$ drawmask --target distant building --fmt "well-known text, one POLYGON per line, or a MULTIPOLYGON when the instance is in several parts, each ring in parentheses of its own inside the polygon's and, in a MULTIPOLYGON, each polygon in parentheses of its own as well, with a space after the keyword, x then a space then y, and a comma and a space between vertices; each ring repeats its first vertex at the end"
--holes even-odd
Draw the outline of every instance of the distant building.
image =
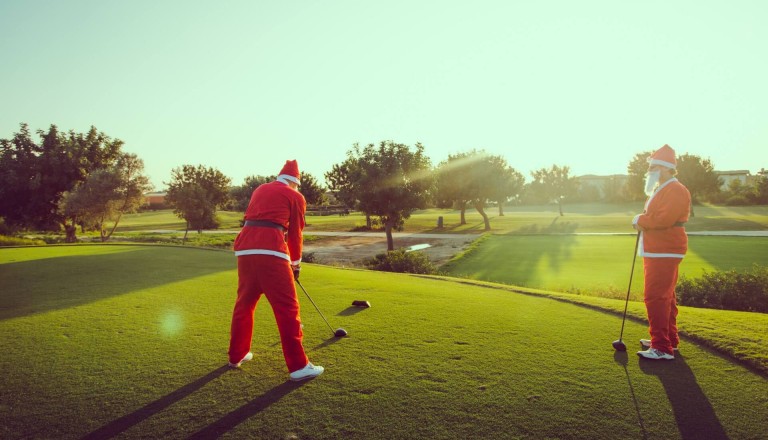
POLYGON ((144 194, 145 202, 145 207, 149 209, 162 209, 166 208, 165 199, 168 192, 152 192, 144 194))
POLYGON ((746 186, 751 183, 752 179, 749 170, 731 170, 729 171, 715 171, 715 173, 718 177, 722 179, 722 183, 720 187, 721 190, 727 190, 730 186, 731 182, 738 180, 741 184, 746 186))

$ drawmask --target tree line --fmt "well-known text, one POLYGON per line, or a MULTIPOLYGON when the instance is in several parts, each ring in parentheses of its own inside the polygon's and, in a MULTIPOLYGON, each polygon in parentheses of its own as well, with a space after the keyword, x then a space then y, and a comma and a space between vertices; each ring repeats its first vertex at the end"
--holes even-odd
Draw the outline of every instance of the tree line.
MULTIPOLYGON (((389 249, 393 250, 392 231, 400 229, 414 211, 432 206, 459 209, 461 224, 465 224, 465 209, 474 209, 482 216, 486 230, 490 230, 490 220, 486 210, 491 203, 498 207, 498 215, 504 216, 503 206, 509 203, 556 203, 562 216, 566 202, 584 201, 592 188, 582 187, 579 179, 571 175, 569 167, 557 165, 532 171, 530 183, 501 156, 474 149, 454 154, 434 167, 422 144, 411 146, 390 141, 383 141, 377 144, 354 144, 342 162, 334 165, 324 176, 326 187, 313 176, 304 172, 300 189, 310 205, 336 203, 364 213, 370 228, 375 218, 385 229, 389 249)), ((147 177, 143 175, 143 161, 133 154, 122 152, 123 142, 112 138, 92 127, 87 133, 60 132, 54 124, 47 131, 37 130, 39 141, 34 140, 27 124, 21 124, 20 130, 9 139, 0 139, 0 215, 3 229, 65 230, 67 241, 76 241, 76 231, 98 230, 103 241, 109 240, 124 213, 134 211, 143 205, 143 194, 152 189, 147 177)), ((232 186, 230 178, 214 168, 201 165, 184 165, 173 169, 167 187, 166 203, 187 223, 187 230, 216 229, 216 210, 245 211, 252 191, 261 184, 274 180, 276 176, 248 176, 241 185, 232 186)), ((722 199, 721 183, 710 160, 685 154, 678 157, 678 177, 689 189, 695 202, 722 199)), ((651 150, 634 155, 627 166, 627 182, 608 179, 602 189, 604 200, 611 202, 645 200, 644 179, 651 150)), ((768 204, 768 179, 764 176, 753 186, 732 184, 732 189, 746 203, 768 204)))

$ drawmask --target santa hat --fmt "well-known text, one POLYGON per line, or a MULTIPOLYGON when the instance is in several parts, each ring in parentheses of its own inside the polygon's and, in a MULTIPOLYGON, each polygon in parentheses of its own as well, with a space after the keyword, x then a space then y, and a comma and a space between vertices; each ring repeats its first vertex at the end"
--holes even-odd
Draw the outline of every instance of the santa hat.
POLYGON ((676 167, 676 163, 675 152, 669 145, 666 144, 660 148, 649 157, 648 161, 650 165, 658 165, 673 169, 677 168, 676 167))
POLYGON ((290 181, 300 185, 300 175, 298 165, 296 160, 288 160, 283 167, 278 175, 277 180, 281 181, 286 184, 290 181))

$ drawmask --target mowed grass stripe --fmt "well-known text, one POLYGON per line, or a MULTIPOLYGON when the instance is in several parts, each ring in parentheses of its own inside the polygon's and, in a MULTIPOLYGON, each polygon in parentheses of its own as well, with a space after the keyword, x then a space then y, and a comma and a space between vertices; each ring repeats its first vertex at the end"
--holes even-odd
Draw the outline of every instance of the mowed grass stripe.
MULTIPOLYGON (((97 294, 109 283, 83 283, 83 273, 96 280, 101 266, 87 253, 59 260, 63 268, 55 280, 35 285, 36 297, 68 295, 70 304, 17 313, 0 320, 0 366, 5 374, 0 406, 3 438, 79 438, 90 433, 128 437, 175 438, 216 433, 235 437, 284 438, 291 435, 301 438, 618 438, 688 438, 721 432, 738 439, 760 436, 768 389, 765 379, 688 341, 682 348, 683 357, 670 364, 642 364, 631 351, 628 358, 615 355, 609 343, 616 338, 621 318, 543 298, 436 279, 305 265, 303 283, 334 327, 346 327, 351 337, 336 340, 306 299, 301 296, 306 346, 313 361, 328 368, 325 375, 301 386, 288 383, 271 310, 265 301, 257 311, 254 345, 255 359, 237 371, 224 368, 236 278, 232 253, 155 247, 135 260, 136 247, 124 247, 128 265, 109 260, 137 278, 152 268, 174 266, 179 273, 157 271, 151 283, 141 282, 104 294, 97 294), (374 307, 363 310, 349 307, 353 299, 367 299, 374 307), (57 294, 41 292, 62 285, 80 286, 57 294)), ((52 248, 0 250, 0 269, 6 279, 24 279, 32 266, 12 263, 46 258, 52 248)), ((624 336, 629 345, 646 334, 646 326, 628 321, 624 336)))
MULTIPOLYGON (((547 290, 580 293, 618 298, 625 298, 634 256, 635 236, 517 235, 490 235, 485 237, 468 252, 441 268, 447 275, 547 290)), ((696 278, 706 271, 727 270, 748 270, 756 263, 768 263, 768 237, 731 237, 689 236, 689 253, 679 266, 681 275, 696 278)), ((643 283, 642 258, 637 257, 630 299, 642 301, 643 283)))

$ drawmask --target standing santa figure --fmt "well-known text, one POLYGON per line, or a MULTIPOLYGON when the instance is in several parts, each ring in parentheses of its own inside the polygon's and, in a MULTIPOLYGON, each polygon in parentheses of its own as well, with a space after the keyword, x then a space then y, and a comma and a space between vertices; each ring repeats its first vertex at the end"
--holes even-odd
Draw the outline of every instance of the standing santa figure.
POLYGON ((678 314, 675 292, 678 276, 678 268, 687 251, 688 240, 684 225, 688 221, 691 199, 688 189, 675 178, 677 165, 674 151, 669 145, 665 145, 650 156, 646 187, 646 192, 649 196, 643 213, 633 217, 633 227, 641 233, 638 254, 643 257, 644 277, 644 297, 649 325, 650 340, 641 338, 640 343, 646 349, 637 353, 640 357, 656 360, 673 360, 679 343, 679 339, 676 318, 678 314))
POLYGON ((252 359, 251 347, 255 309, 262 294, 266 296, 272 308, 279 331, 283 353, 291 380, 296 381, 315 377, 323 373, 324 367, 313 365, 306 356, 302 342, 303 336, 298 298, 294 282, 299 276, 303 242, 302 232, 305 225, 306 200, 298 190, 300 176, 297 161, 291 159, 285 163, 276 180, 259 186, 253 192, 245 214, 244 226, 234 241, 234 247, 238 269, 238 290, 232 318, 229 352, 229 366, 238 367, 244 362, 252 359))

